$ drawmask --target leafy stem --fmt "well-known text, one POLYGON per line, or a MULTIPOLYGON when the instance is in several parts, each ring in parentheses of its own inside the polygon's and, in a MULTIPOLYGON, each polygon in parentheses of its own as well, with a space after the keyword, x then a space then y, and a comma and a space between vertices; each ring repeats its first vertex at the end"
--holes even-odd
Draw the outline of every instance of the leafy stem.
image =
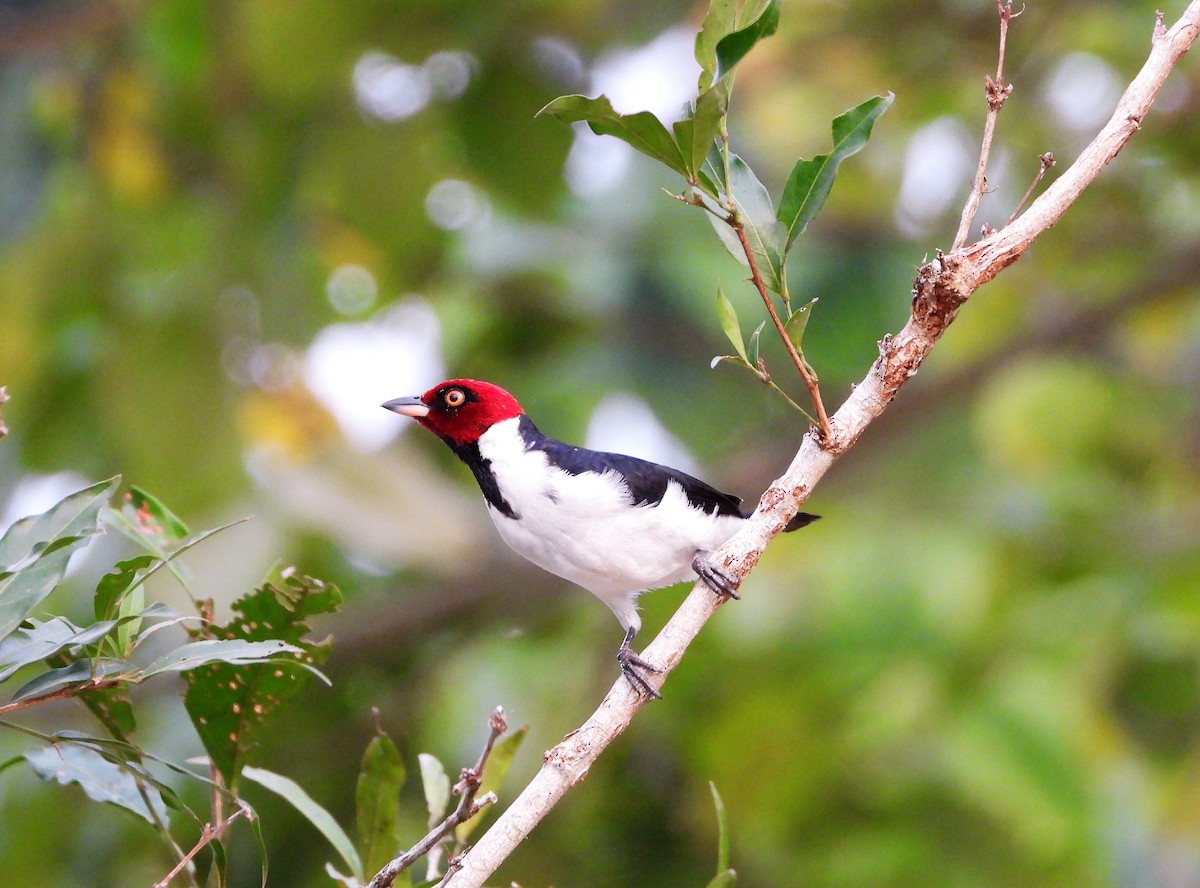
POLYGON ((776 329, 794 365, 804 381, 814 408, 821 439, 830 441, 832 432, 828 415, 824 406, 820 391, 817 377, 791 340, 775 307, 769 291, 762 277, 750 243, 746 235, 744 226, 736 214, 732 214, 727 221, 736 234, 741 244, 751 272, 751 282, 759 293, 772 322, 776 329))

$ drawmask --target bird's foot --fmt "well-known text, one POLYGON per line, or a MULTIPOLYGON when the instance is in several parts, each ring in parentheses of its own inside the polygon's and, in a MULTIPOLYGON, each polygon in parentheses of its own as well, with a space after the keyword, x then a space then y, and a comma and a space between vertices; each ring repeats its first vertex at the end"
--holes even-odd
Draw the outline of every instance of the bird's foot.
POLYGON ((663 671, 635 653, 628 645, 633 635, 627 635, 618 651, 617 660, 623 675, 634 689, 649 696, 654 699, 661 699, 661 694, 650 685, 645 673, 658 674, 663 671))
POLYGON ((707 552, 698 551, 693 559, 692 566, 698 577, 704 581, 714 593, 720 596, 740 600, 740 596, 737 591, 741 581, 732 575, 728 570, 709 559, 707 552))

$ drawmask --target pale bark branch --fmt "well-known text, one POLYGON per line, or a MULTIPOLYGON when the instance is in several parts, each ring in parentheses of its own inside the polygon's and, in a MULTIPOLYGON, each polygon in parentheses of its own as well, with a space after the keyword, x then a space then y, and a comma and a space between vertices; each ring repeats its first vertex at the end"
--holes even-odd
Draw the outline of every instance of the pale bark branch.
MULTIPOLYGON (((847 451, 899 392, 976 289, 1018 259, 1039 235, 1055 224, 1137 130, 1168 73, 1200 34, 1200 0, 1193 0, 1170 31, 1156 24, 1149 58, 1121 98, 1110 121, 1067 170, 1012 223, 977 242, 934 259, 920 269, 914 285, 912 314, 902 330, 880 341, 880 355, 862 381, 830 419, 831 433, 824 442, 807 433, 786 472, 767 488, 756 511, 737 534, 714 554, 714 560, 742 578, 753 569, 767 545, 783 528, 838 457, 847 451)), ((647 699, 634 691, 621 677, 588 721, 545 754, 545 763, 526 788, 460 862, 461 868, 445 883, 448 888, 479 888, 567 791, 580 782, 608 744, 621 734, 647 699)), ((642 656, 664 669, 651 681, 657 688, 682 657, 685 650, 723 601, 699 582, 642 656)))

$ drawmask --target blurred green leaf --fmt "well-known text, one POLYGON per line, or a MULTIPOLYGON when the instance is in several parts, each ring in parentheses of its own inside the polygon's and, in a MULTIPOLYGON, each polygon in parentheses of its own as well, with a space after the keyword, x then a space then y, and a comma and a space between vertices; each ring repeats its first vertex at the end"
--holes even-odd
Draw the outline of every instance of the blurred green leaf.
POLYGON ((759 41, 774 34, 778 27, 780 16, 780 0, 769 0, 762 7, 745 26, 722 37, 716 45, 715 51, 716 61, 715 75, 718 80, 726 76, 739 61, 746 56, 759 41))
POLYGON ((859 151, 866 145, 875 122, 891 106, 895 96, 889 92, 886 96, 876 96, 838 116, 832 123, 833 149, 829 154, 816 156, 810 160, 799 159, 793 168, 785 185, 779 206, 778 219, 787 229, 785 249, 789 249, 810 222, 820 211, 831 189, 841 162, 859 151))
POLYGON ((406 771, 398 749, 386 733, 379 732, 370 742, 363 756, 356 789, 356 803, 358 838, 358 846, 365 868, 356 873, 360 877, 373 875, 394 858, 401 848, 399 824, 400 808, 400 791, 406 779, 406 771))
POLYGON ((155 556, 146 554, 137 556, 131 559, 117 563, 114 571, 104 575, 98 583, 93 601, 94 614, 97 620, 111 619, 115 616, 120 602, 132 584, 141 580, 147 568, 157 560, 155 556))
POLYGON ((743 361, 748 363, 747 352, 734 306, 720 287, 718 287, 717 296, 717 303, 718 317, 722 328, 727 338, 733 346, 737 354, 743 361))
POLYGON ((808 303, 796 309, 784 324, 786 334, 796 350, 802 354, 802 342, 805 330, 813 308, 819 299, 815 298, 808 303))
POLYGON ((446 816, 449 803, 451 786, 449 778, 442 763, 433 755, 421 752, 418 757, 430 828, 446 816))
POLYGON ((727 812, 722 799, 714 783, 709 780, 709 785, 717 818, 718 832, 718 849, 717 872, 718 878, 729 869, 730 843, 727 812))
POLYGON ((120 511, 140 533, 152 541, 160 548, 167 549, 188 536, 189 532, 185 524, 167 507, 158 499, 139 487, 131 486, 123 496, 120 511))
MULTIPOLYGON (((528 731, 527 727, 523 726, 497 741, 494 746, 485 766, 479 789, 479 796, 489 792, 498 792, 510 768, 516 753, 528 731)), ((466 841, 488 812, 486 807, 471 818, 457 826, 455 830, 455 839, 461 843, 466 841)))
POLYGON ((184 703, 209 755, 231 789, 236 789, 237 778, 253 735, 280 706, 294 698, 306 686, 312 675, 308 668, 321 664, 329 654, 331 641, 312 642, 304 639, 309 617, 336 610, 342 598, 337 588, 310 577, 282 573, 275 569, 260 588, 233 603, 232 608, 237 616, 227 625, 210 627, 213 635, 229 640, 285 642, 303 650, 294 661, 244 664, 214 663, 184 673, 188 687, 184 703))
POLYGON ((44 514, 24 518, 14 523, 0 541, 0 565, 8 566, 0 572, 0 640, 17 628, 33 609, 50 594, 62 579, 71 555, 86 544, 99 530, 98 515, 120 478, 114 478, 69 495, 44 514))
POLYGON ((288 802, 312 824, 330 843, 354 874, 363 873, 362 862, 349 837, 329 812, 317 802, 294 780, 266 769, 247 766, 240 771, 243 777, 275 793, 288 802))
POLYGON ((711 0, 708 10, 695 40, 694 51, 695 58, 702 70, 697 88, 702 91, 711 86, 716 77, 717 60, 716 49, 718 42, 735 29, 738 0, 711 0))
POLYGON ((675 139, 685 164, 689 181, 697 180, 706 157, 721 129, 728 105, 729 93, 727 85, 719 84, 702 92, 691 109, 690 115, 672 124, 675 139))
POLYGON ((150 664, 141 671, 141 678, 147 678, 166 672, 181 672, 196 669, 207 664, 219 663, 233 665, 260 663, 265 660, 277 660, 286 654, 303 655, 303 649, 276 639, 252 641, 238 639, 228 640, 213 640, 209 639, 186 644, 164 655, 150 664))
MULTIPOLYGON (((97 532, 97 515, 119 483, 121 478, 117 476, 69 495, 44 513, 23 518, 15 522, 0 539, 0 579, 21 561, 48 549, 53 542, 89 537, 97 532)), ((0 628, 0 636, 7 634, 7 630, 0 628)), ((3 597, 2 585, 0 587, 0 597, 3 597)))
POLYGON ((551 116, 565 123, 585 121, 595 134, 614 136, 626 142, 640 152, 662 163, 686 178, 693 173, 678 144, 660 120, 648 110, 629 114, 619 114, 612 107, 610 100, 605 95, 593 99, 579 94, 558 97, 538 111, 536 116, 551 116))
POLYGON ((132 664, 124 661, 107 658, 79 660, 66 666, 50 669, 30 680, 13 694, 12 702, 34 699, 77 685, 84 684, 91 681, 129 680, 137 676, 137 668, 132 664))
MULTIPOLYGON (((729 173, 729 189, 754 260, 765 285, 778 295, 783 292, 783 267, 786 230, 776 218, 774 208, 766 188, 746 163, 734 153, 730 156, 729 173)), ((743 265, 750 265, 745 250, 735 232, 725 221, 710 214, 706 214, 728 251, 743 265)))
POLYGON ((93 749, 73 743, 51 745, 25 754, 25 758, 43 780, 52 781, 65 785, 76 782, 92 800, 110 803, 133 813, 151 823, 166 823, 170 817, 158 789, 140 780, 127 770, 110 761, 93 749))

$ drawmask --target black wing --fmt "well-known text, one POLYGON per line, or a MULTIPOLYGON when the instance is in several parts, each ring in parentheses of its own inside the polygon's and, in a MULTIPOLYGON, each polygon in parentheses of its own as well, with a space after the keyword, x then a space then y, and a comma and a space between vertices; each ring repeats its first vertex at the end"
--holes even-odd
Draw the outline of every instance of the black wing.
POLYGON ((660 503, 665 495, 669 482, 674 481, 680 485, 692 505, 709 513, 747 517, 740 507, 741 498, 720 491, 687 473, 627 455, 595 451, 569 445, 546 436, 530 421, 527 415, 521 415, 519 429, 528 449, 544 452, 550 463, 572 475, 578 475, 588 472, 602 473, 610 468, 622 474, 636 505, 648 505, 660 503))

